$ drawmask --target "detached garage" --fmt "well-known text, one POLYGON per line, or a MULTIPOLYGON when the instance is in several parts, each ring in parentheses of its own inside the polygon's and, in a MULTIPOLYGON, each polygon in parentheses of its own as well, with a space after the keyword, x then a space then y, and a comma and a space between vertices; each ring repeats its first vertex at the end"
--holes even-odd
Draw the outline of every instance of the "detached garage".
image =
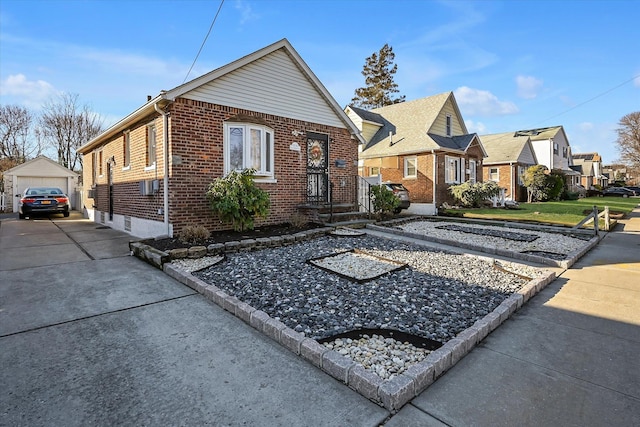
POLYGON ((69 196, 71 207, 76 206, 76 187, 78 183, 79 174, 64 167, 44 156, 40 156, 32 160, 26 162, 8 170, 4 173, 6 194, 8 195, 7 208, 13 212, 17 212, 19 199, 18 195, 22 195, 27 187, 57 187, 61 189, 69 196))

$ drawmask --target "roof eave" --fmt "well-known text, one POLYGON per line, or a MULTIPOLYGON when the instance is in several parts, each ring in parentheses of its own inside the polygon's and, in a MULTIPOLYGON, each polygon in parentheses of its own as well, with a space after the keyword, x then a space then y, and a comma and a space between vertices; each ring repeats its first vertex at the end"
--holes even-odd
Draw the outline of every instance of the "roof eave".
POLYGON ((149 101, 110 127, 102 133, 92 139, 76 150, 79 154, 84 154, 90 151, 96 147, 106 142, 115 135, 124 131, 141 119, 155 112, 155 105, 158 104, 164 107, 164 106, 171 102, 166 100, 165 94, 164 92, 149 101))

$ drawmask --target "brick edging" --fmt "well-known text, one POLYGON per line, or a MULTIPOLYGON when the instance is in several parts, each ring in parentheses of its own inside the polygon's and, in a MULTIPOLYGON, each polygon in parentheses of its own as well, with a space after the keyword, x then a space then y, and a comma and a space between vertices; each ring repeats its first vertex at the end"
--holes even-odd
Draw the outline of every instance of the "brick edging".
POLYGON ((327 348, 316 341, 288 327, 283 323, 216 287, 169 263, 164 263, 163 272, 186 285, 251 326, 359 393, 363 396, 394 413, 424 390, 460 360, 488 335, 507 319, 527 301, 555 279, 555 272, 550 272, 545 276, 530 280, 517 292, 506 298, 498 307, 434 351, 420 362, 410 367, 403 373, 389 380, 384 380, 374 373, 366 370, 355 362, 333 350, 327 348))

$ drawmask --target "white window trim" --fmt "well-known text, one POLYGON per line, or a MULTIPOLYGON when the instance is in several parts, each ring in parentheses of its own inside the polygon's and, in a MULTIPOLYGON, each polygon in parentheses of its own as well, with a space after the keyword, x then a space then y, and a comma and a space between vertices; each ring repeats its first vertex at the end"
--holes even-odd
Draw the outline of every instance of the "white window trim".
POLYGON ((147 145, 145 149, 149 151, 149 159, 145 159, 145 163, 153 157, 153 162, 145 166, 144 170, 147 171, 155 170, 156 166, 157 156, 157 136, 155 123, 147 125, 147 138, 146 145, 147 145), (153 130, 153 152, 152 154, 149 145, 151 141, 151 133, 153 130), (150 155, 153 154, 153 156, 150 155))
POLYGON ((469 160, 469 182, 474 183, 477 181, 477 161, 475 160, 469 160))
MULTIPOLYGON (((230 128, 243 127, 243 165, 247 164, 250 154, 250 143, 247 139, 251 129, 256 129, 261 131, 262 140, 261 141, 261 152, 264 156, 269 155, 268 163, 272 166, 270 171, 257 171, 254 180, 257 182, 276 183, 275 174, 274 154, 275 148, 275 133, 273 129, 269 127, 252 123, 236 122, 224 123, 224 145, 223 149, 224 157, 224 171, 225 175, 231 172, 230 161, 229 136, 230 128), (266 150, 266 135, 270 134, 270 148, 266 150)), ((266 160, 266 157, 262 157, 262 161, 266 160)))
POLYGON ((460 184, 463 170, 461 170, 461 164, 464 160, 459 157, 445 156, 445 184, 460 184), (455 176, 453 180, 449 180, 450 171, 453 166, 455 172, 455 176), (451 161, 453 164, 449 165, 451 161))
POLYGON ((122 170, 125 171, 130 169, 131 165, 131 144, 130 131, 125 131, 123 134, 123 146, 127 146, 128 150, 128 159, 125 158, 123 152, 123 166, 122 170), (125 164, 125 162, 127 159, 129 163, 125 164))
POLYGON ((417 178, 417 173, 418 167, 417 157, 405 157, 404 160, 403 177, 406 178, 417 178), (410 161, 413 160, 414 164, 414 169, 416 171, 412 174, 408 174, 408 162, 410 161))
POLYGON ((491 181, 495 182, 499 182, 500 174, 500 168, 498 167, 492 168, 494 167, 489 167, 488 180, 491 181), (492 175, 491 169, 495 169, 497 178, 496 179, 492 179, 491 175, 492 175))

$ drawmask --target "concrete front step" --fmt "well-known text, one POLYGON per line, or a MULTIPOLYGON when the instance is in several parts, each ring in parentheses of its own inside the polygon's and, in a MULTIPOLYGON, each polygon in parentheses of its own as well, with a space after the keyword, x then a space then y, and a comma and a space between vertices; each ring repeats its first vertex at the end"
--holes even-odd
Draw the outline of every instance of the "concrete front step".
POLYGON ((375 223, 375 220, 365 219, 357 219, 353 220, 339 221, 328 223, 324 223, 325 226, 330 227, 339 227, 360 228, 365 228, 367 224, 371 224, 375 223))

